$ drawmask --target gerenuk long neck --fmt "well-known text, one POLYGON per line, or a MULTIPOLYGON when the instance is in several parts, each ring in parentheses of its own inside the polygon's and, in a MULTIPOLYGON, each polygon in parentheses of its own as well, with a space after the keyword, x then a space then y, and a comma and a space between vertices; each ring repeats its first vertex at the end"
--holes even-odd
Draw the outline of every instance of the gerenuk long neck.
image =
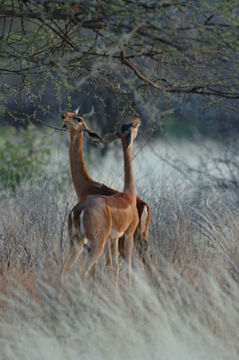
POLYGON ((127 148, 124 139, 122 139, 122 143, 124 158, 124 189, 123 191, 127 193, 132 199, 134 201, 136 201, 136 187, 134 175, 133 162, 133 156, 132 152, 133 144, 133 140, 131 143, 127 148))
POLYGON ((81 200, 85 197, 85 193, 87 189, 88 189, 90 184, 93 180, 89 175, 87 171, 84 163, 83 154, 83 132, 80 132, 80 133, 76 135, 70 134, 70 139, 71 143, 70 144, 69 155, 71 172, 73 184, 79 200, 81 200))

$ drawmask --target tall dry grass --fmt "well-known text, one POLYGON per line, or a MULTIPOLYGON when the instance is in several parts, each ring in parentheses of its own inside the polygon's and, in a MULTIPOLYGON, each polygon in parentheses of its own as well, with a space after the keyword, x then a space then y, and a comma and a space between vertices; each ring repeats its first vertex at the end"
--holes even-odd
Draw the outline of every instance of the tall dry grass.
POLYGON ((63 191, 51 182, 40 184, 23 182, 14 196, 5 194, 1 201, 0 226, 0 348, 1 358, 6 359, 159 359, 239 359, 239 265, 238 204, 230 194, 221 194, 214 189, 203 190, 176 184, 165 182, 155 184, 152 193, 142 183, 138 193, 151 205, 152 215, 148 250, 145 267, 135 255, 134 261, 134 283, 132 288, 128 288, 124 261, 120 260, 120 285, 117 291, 112 285, 103 258, 98 263, 96 281, 89 279, 87 284, 83 284, 77 273, 77 265, 68 275, 64 282, 60 280, 60 270, 68 245, 66 230, 66 218, 75 198, 71 185, 66 185, 63 191))

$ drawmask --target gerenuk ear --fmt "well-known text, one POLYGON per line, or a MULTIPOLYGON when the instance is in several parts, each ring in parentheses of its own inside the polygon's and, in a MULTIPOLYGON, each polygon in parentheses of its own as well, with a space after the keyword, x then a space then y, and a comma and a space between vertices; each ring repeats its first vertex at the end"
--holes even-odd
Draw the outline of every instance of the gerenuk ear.
POLYGON ((125 140, 126 148, 128 148, 131 142, 132 136, 130 129, 128 132, 127 130, 127 133, 125 137, 125 140))

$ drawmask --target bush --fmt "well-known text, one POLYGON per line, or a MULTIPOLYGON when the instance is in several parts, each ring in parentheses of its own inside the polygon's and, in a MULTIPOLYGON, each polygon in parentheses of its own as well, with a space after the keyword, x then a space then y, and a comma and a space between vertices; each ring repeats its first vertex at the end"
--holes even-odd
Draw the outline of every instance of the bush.
POLYGON ((51 150, 46 142, 44 135, 40 132, 36 130, 34 125, 30 124, 26 129, 22 129, 19 134, 16 134, 16 130, 14 128, 3 131, 0 136, 0 175, 1 183, 0 185, 2 189, 8 187, 13 191, 20 182, 22 178, 31 178, 33 174, 40 176, 44 175, 43 168, 50 156, 51 150))

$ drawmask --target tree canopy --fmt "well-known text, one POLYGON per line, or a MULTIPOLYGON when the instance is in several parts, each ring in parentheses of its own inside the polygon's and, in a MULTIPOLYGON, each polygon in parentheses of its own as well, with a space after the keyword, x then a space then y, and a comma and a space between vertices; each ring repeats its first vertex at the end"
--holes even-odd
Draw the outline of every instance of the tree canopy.
MULTIPOLYGON (((195 94, 209 98, 213 101, 228 101, 232 108, 237 109, 239 96, 239 59, 238 55, 239 43, 239 8, 237 0, 193 1, 161 0, 157 1, 111 0, 66 1, 46 0, 37 1, 29 0, 2 0, 0 7, 1 24, 0 29, 0 61, 1 83, 0 94, 4 106, 0 111, 5 111, 8 103, 14 99, 15 107, 13 112, 16 117, 21 113, 22 103, 26 102, 35 108, 37 104, 45 114, 53 111, 45 98, 46 88, 50 86, 57 100, 58 111, 71 103, 71 93, 85 91, 84 84, 91 84, 100 92, 94 94, 103 102, 100 90, 104 89, 114 95, 122 109, 130 109, 135 112, 135 98, 139 97, 143 104, 157 106, 157 99, 163 94, 195 94)), ((31 117, 37 116, 32 112, 31 117)))

